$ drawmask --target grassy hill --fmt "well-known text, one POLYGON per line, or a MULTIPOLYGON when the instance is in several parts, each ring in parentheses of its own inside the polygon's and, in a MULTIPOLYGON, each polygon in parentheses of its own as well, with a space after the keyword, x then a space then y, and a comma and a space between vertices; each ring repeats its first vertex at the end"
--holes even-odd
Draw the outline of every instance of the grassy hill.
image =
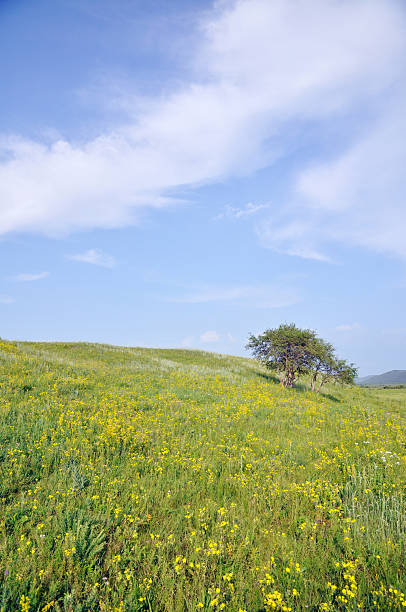
POLYGON ((358 379, 357 384, 364 386, 372 386, 395 385, 406 385, 406 370, 393 370, 380 375, 374 375, 365 377, 358 379))
POLYGON ((333 387, 318 397, 302 387, 286 391, 252 360, 196 351, 126 348, 89 344, 0 342, 0 348, 0 610, 133 611, 168 611, 222 610, 254 612, 273 610, 399 610, 405 608, 405 544, 406 390, 341 389, 333 387))

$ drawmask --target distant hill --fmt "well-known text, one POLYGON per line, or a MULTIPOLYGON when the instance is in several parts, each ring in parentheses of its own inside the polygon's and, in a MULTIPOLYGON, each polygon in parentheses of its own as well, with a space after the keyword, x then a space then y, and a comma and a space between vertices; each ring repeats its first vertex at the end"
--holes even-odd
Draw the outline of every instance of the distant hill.
POLYGON ((360 378, 356 381, 358 385, 364 386, 366 385, 370 386, 391 385, 406 384, 406 370, 394 370, 387 372, 380 375, 373 375, 365 377, 360 378))

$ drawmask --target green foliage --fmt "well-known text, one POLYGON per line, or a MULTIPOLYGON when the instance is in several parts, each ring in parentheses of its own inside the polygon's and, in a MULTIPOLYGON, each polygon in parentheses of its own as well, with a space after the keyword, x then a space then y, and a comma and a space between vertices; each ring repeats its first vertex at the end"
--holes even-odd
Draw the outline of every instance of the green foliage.
POLYGON ((294 324, 282 324, 278 328, 266 330, 264 333, 257 336, 251 335, 247 344, 247 348, 251 350, 255 358, 264 364, 267 368, 275 370, 282 375, 281 381, 284 387, 292 387, 297 377, 310 371, 312 364, 313 356, 312 349, 316 340, 316 335, 314 331, 308 329, 304 330, 300 329, 294 324))
POLYGON ((353 384, 357 374, 357 369, 353 364, 349 364, 344 360, 336 358, 334 347, 329 343, 317 337, 316 337, 311 349, 312 353, 311 368, 311 388, 313 391, 320 392, 321 387, 328 381, 344 384, 353 384))
POLYGON ((299 377, 306 374, 311 376, 311 389, 318 392, 327 381, 332 381, 344 384, 353 384, 357 371, 355 366, 337 358, 333 346, 317 336, 315 331, 307 329, 301 329, 293 324, 283 324, 275 329, 269 329, 257 336, 251 335, 246 348, 251 350, 254 357, 268 368, 277 371, 281 377, 281 382, 284 387, 293 387, 295 380, 299 377))

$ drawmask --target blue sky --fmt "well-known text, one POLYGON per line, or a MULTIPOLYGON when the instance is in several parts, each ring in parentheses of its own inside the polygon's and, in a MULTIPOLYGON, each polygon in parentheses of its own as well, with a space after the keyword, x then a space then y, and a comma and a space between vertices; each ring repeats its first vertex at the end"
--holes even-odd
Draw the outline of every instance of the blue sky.
POLYGON ((2 265, 0 283, 1 336, 10 339, 95 341, 127 345, 196 348, 243 355, 248 335, 289 321, 315 329, 336 346, 340 356, 358 364, 361 375, 406 368, 406 208, 405 204, 406 12, 403 2, 372 0, 224 0, 217 2, 101 0, 1 0, 0 9, 0 249, 2 265))

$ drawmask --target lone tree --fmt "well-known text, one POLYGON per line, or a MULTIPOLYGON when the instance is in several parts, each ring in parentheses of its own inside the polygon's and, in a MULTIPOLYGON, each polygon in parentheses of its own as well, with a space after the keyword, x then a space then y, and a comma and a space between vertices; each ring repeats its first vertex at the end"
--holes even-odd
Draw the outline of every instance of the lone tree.
POLYGON ((308 329, 304 330, 300 329, 294 324, 284 324, 275 329, 270 329, 257 336, 251 335, 247 346, 253 353, 254 357, 262 363, 268 368, 278 372, 281 378, 281 382, 284 387, 292 387, 296 379, 301 375, 309 372, 313 358, 313 354, 311 348, 316 342, 316 335, 314 331, 308 329))
POLYGON ((293 387, 295 380, 303 374, 310 375, 311 387, 312 391, 319 392, 322 386, 328 381, 352 384, 357 374, 355 366, 337 358, 333 346, 317 336, 315 331, 308 329, 300 329, 293 324, 284 324, 275 329, 270 329, 257 336, 251 335, 247 347, 253 353, 254 357, 270 369, 277 371, 284 387, 293 387))

